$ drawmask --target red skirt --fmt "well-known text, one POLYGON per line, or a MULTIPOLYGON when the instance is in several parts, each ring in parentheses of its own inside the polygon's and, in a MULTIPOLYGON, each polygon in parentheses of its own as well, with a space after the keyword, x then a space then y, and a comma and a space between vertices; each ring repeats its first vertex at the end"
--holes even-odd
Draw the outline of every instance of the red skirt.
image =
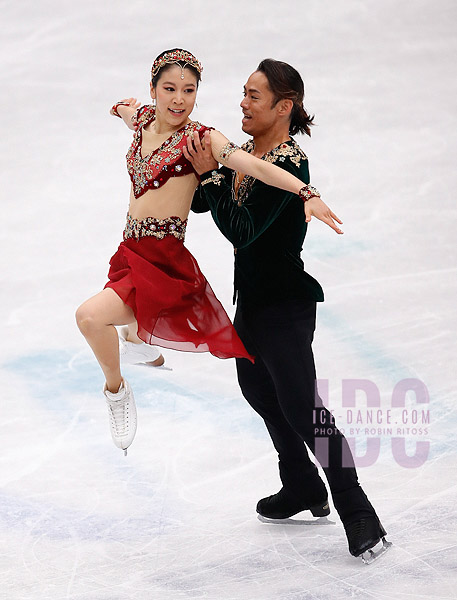
POLYGON ((203 352, 208 351, 218 358, 246 358, 254 362, 254 358, 248 353, 236 332, 227 314, 202 273, 195 259, 182 242, 171 235, 161 239, 151 236, 124 240, 110 261, 109 280, 105 287, 113 289, 125 303, 132 308, 138 325, 138 335, 145 343, 182 351, 203 352))

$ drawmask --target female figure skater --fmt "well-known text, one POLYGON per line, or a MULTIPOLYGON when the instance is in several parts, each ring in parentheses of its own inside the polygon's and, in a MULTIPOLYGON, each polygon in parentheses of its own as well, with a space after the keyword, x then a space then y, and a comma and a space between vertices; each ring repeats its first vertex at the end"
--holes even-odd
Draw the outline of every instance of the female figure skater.
MULTIPOLYGON (((113 105, 110 113, 123 119, 130 129, 136 129, 127 157, 127 167, 132 183, 128 215, 122 242, 110 262, 109 280, 104 289, 79 307, 76 314, 77 324, 93 351, 106 378, 104 393, 108 408, 112 438, 116 446, 127 452, 136 432, 136 410, 132 389, 120 373, 119 340, 115 326, 127 325, 129 330, 123 330, 125 341, 142 345, 142 351, 147 357, 147 345, 153 344, 172 349, 197 352, 208 351, 220 358, 238 357, 253 360, 242 344, 227 315, 199 268, 196 261, 183 244, 189 211, 198 178, 182 150, 188 139, 198 135, 200 139, 209 128, 189 118, 194 106, 202 69, 198 60, 190 53, 180 48, 162 52, 154 61, 150 89, 153 105, 140 107, 133 97, 113 105)), ((316 190, 280 168, 260 160, 241 150, 216 130, 210 129, 213 157, 223 165, 299 195, 304 200, 308 221, 314 215, 340 232, 334 221, 341 222, 321 200, 316 190)), ((217 183, 218 173, 214 172, 213 178, 217 183)))

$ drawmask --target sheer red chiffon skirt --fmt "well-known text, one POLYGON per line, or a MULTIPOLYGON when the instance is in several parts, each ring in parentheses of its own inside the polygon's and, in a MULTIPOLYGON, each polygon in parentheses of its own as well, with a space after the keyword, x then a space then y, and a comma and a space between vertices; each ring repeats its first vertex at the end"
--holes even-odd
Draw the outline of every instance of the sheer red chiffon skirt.
POLYGON ((158 239, 152 236, 142 237, 138 240, 132 238, 124 240, 110 261, 109 280, 105 287, 111 287, 126 304, 132 308, 138 324, 138 335, 145 343, 182 351, 203 352, 208 351, 218 358, 228 358, 233 357, 253 359, 245 349, 222 305, 216 297, 194 258, 181 241, 168 234, 164 239, 158 239))

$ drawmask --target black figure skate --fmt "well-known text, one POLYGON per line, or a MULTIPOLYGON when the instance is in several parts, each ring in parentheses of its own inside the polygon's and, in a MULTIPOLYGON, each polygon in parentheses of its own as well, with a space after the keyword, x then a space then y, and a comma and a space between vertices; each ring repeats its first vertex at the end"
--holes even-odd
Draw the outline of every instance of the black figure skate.
POLYGON ((348 542, 349 552, 356 557, 360 557, 365 564, 371 564, 388 550, 393 544, 385 539, 386 531, 376 517, 366 517, 344 525, 348 542))
MULTIPOLYGON (((281 522, 305 510, 309 510, 314 517, 327 517, 330 512, 328 501, 326 498, 319 503, 311 505, 305 501, 298 499, 283 488, 278 493, 262 499, 257 504, 256 510, 259 515, 259 519, 264 522, 281 522)), ((309 521, 309 523, 322 523, 331 522, 326 519, 319 519, 315 521, 309 521)), ((298 520, 293 523, 301 523, 298 520)))

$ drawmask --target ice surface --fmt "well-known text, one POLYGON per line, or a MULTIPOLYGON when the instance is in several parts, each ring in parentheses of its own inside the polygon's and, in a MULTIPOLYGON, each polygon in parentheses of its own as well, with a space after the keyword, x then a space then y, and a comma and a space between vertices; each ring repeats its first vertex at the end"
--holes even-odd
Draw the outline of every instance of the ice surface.
MULTIPOLYGON (((1 255, 3 341, 1 350, 2 414, 0 517, 0 597, 10 600, 151 600, 206 599, 215 600, 440 599, 457 598, 456 425, 456 174, 456 4, 451 0, 344 0, 188 2, 1 1, 2 18, 1 255), (279 489, 275 456, 261 422, 241 398, 232 363, 208 356, 165 352, 170 372, 131 367, 125 371, 138 399, 140 429, 127 459, 111 443, 102 395, 102 375, 74 324, 74 308, 104 285, 108 260, 120 240, 129 186, 123 158, 130 134, 107 114, 113 101, 133 94, 147 102, 149 68, 156 54, 175 45, 193 50, 205 67, 195 118, 219 128, 236 142, 243 142, 239 107, 242 85, 261 59, 269 56, 292 63, 306 80, 306 105, 317 117, 312 139, 299 139, 310 158, 313 182, 345 224, 342 238, 318 222, 311 225, 303 256, 308 269, 324 286, 327 301, 320 306, 315 346, 318 371, 341 426, 350 428, 348 413, 342 406, 343 379, 369 379, 379 390, 384 420, 390 407, 393 389, 401 379, 423 380, 430 394, 428 434, 405 435, 410 456, 419 440, 431 442, 427 460, 418 468, 400 466, 392 449, 393 434, 381 431, 382 445, 374 463, 359 469, 361 481, 380 514, 394 548, 369 568, 349 556, 341 523, 323 528, 259 523, 255 514, 256 499, 279 489)), ((187 244, 231 315, 232 251, 206 215, 191 215, 187 244)), ((365 455, 366 435, 355 436, 357 455, 365 455)), ((415 404, 409 395, 406 416, 411 419, 415 404)), ((357 408, 364 410, 366 401, 358 395, 357 408)))

